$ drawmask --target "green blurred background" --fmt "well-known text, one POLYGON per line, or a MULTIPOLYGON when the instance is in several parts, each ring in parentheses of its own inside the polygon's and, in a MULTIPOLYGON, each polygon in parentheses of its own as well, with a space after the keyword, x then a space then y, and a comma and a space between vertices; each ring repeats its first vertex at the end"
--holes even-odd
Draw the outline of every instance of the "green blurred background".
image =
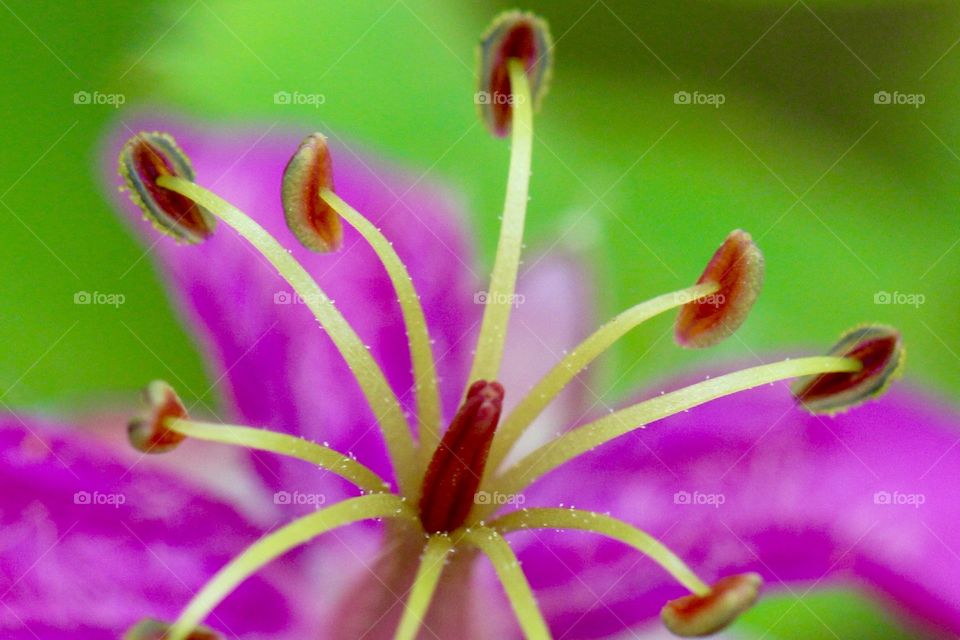
MULTIPOLYGON (((953 284, 960 265, 960 222, 955 203, 960 165, 960 120, 954 117, 960 85, 960 6, 956 2, 596 0, 540 0, 525 3, 548 19, 558 43, 554 81, 537 124, 529 238, 531 253, 555 244, 584 254, 595 268, 601 318, 644 297, 691 282, 729 229, 751 230, 768 258, 767 287, 748 324, 715 357, 734 359, 796 347, 822 348, 847 327, 868 319, 900 326, 910 346, 910 376, 949 397, 960 388, 958 300, 953 284), (675 103, 676 92, 723 95, 722 106, 675 103), (920 104, 877 104, 876 92, 887 94, 920 104)), ((132 111, 146 106, 218 122, 235 120, 329 129, 463 192, 486 260, 494 247, 506 169, 507 144, 493 139, 478 124, 473 103, 474 42, 494 14, 511 3, 458 0, 77 2, 48 3, 2 0, 4 144, 0 148, 0 292, 0 403, 17 409, 74 410, 131 393, 170 368, 192 389, 209 388, 199 356, 164 297, 153 264, 105 203, 97 152, 104 135, 132 111), (320 107, 273 104, 277 90, 325 95, 320 107), (122 307, 73 304, 77 291, 124 294, 122 307), (124 105, 74 103, 77 92, 123 95, 124 105)), ((854 594, 831 592, 808 596, 799 607, 789 598, 771 599, 739 625, 744 633, 776 638, 905 638, 875 606, 854 594)), ((693 364, 704 354, 679 352, 665 336, 666 322, 636 331, 606 364, 608 381, 626 372, 613 394, 693 364)))

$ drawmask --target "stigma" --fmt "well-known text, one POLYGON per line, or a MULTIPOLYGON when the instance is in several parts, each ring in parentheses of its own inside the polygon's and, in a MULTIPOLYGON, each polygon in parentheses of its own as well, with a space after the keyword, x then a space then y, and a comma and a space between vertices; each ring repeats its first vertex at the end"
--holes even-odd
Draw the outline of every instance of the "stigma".
POLYGON ((475 501, 476 492, 482 479, 490 448, 501 415, 504 389, 500 383, 480 380, 471 385, 464 401, 435 451, 425 474, 419 506, 419 514, 424 530, 429 533, 452 532, 464 524, 475 501))

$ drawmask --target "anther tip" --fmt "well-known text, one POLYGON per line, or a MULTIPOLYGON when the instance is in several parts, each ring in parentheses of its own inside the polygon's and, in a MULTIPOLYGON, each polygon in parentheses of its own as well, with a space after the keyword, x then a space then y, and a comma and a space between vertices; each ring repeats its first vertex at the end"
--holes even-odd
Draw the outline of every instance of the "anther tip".
POLYGON ((214 231, 215 219, 211 213, 185 196, 160 186, 156 183, 160 177, 171 176, 193 181, 194 173, 190 160, 170 135, 160 132, 140 132, 126 142, 120 153, 118 172, 124 180, 130 198, 140 209, 157 230, 180 241, 195 244, 207 239, 214 231))
POLYGON ((342 243, 342 226, 339 214, 321 197, 320 192, 324 189, 333 190, 332 163, 326 137, 319 133, 312 133, 303 140, 285 168, 282 180, 281 197, 287 225, 302 245, 311 250, 319 252, 330 252, 338 250, 342 243))
POLYGON ((668 602, 661 611, 661 617, 666 627, 674 634, 683 637, 701 637, 711 635, 727 627, 741 614, 752 606, 756 600, 763 582, 762 577, 755 573, 747 573, 723 578, 713 585, 709 593, 703 596, 693 594, 668 602))
POLYGON ((733 230, 715 253, 696 284, 715 283, 720 287, 714 293, 686 302, 681 309, 675 325, 676 340, 682 346, 690 348, 702 348, 714 346, 734 333, 744 322, 757 299, 763 284, 764 268, 764 257, 748 232, 740 230, 733 230))
POLYGON ((484 400, 502 403, 505 392, 504 388, 501 383, 494 381, 478 380, 471 384, 466 395, 468 399, 480 395, 484 400))
POLYGON ((479 87, 475 99, 482 119, 492 133, 500 138, 510 133, 514 101, 527 98, 512 93, 507 62, 512 58, 518 59, 524 64, 529 81, 533 108, 537 110, 547 89, 552 71, 553 55, 553 41, 546 21, 532 13, 513 10, 498 15, 481 38, 479 53, 479 87))
POLYGON ((157 380, 150 383, 143 391, 143 397, 146 407, 143 413, 128 423, 128 434, 131 444, 138 450, 144 453, 162 453, 172 450, 184 440, 185 436, 166 427, 165 422, 170 419, 188 419, 187 410, 171 386, 165 382, 157 380))
POLYGON ((860 362, 862 367, 856 372, 834 372, 804 377, 794 383, 792 390, 797 401, 813 414, 835 414, 861 404, 886 392, 892 382, 902 374, 906 357, 900 333, 892 327, 884 325, 864 325, 847 331, 829 351, 830 356, 851 358, 860 362))
MULTIPOLYGON (((171 625, 155 619, 144 619, 128 630, 124 636, 124 640, 167 640, 171 625)), ((198 627, 188 634, 184 640, 223 640, 224 636, 217 632, 205 627, 198 627)))

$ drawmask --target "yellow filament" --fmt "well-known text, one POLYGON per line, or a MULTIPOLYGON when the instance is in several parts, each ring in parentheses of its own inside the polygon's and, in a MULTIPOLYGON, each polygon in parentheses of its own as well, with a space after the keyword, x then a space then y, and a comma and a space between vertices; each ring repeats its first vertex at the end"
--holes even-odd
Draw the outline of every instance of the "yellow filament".
POLYGON ((494 472, 512 447, 528 427, 551 401, 567 386, 574 377, 627 333, 647 320, 667 311, 717 291, 720 286, 715 283, 705 283, 662 295, 634 306, 621 313, 598 329, 589 337, 571 351, 543 377, 539 381, 518 404, 498 428, 491 449, 486 468, 494 472))
POLYGON ((463 534, 465 540, 478 548, 488 556, 504 589, 524 634, 527 640, 542 640, 552 638, 540 611, 528 582, 519 565, 519 561, 508 544, 498 532, 491 528, 480 526, 465 530, 463 534))
POLYGON ((169 429, 195 439, 215 442, 284 455, 306 461, 344 478, 363 490, 370 493, 383 492, 389 485, 374 472, 354 459, 344 455, 337 451, 304 439, 277 432, 238 425, 218 424, 189 420, 167 420, 165 426, 169 429))
POLYGON ((504 533, 517 530, 541 528, 546 529, 572 529, 594 532, 622 542, 632 547, 651 558, 679 582, 693 593, 702 596, 709 594, 711 588, 702 580, 677 556, 658 540, 645 532, 617 519, 594 512, 573 509, 551 508, 534 508, 514 511, 491 522, 488 526, 504 533))
POLYGON ((211 611, 240 584, 267 564, 292 549, 327 531, 363 520, 378 518, 415 518, 414 513, 401 498, 392 494, 378 494, 349 499, 299 519, 260 539, 231 561, 216 574, 190 602, 169 630, 166 640, 184 640, 211 611))
POLYGON ((532 100, 528 79, 522 61, 512 58, 508 63, 513 100, 512 111, 512 134, 511 155, 504 209, 498 245, 473 365, 468 381, 495 380, 498 376, 514 294, 521 253, 528 196, 532 151, 533 129, 532 100))
POLYGON ((440 410, 436 371, 427 324, 421 304, 407 269, 389 241, 385 238, 378 228, 329 189, 323 189, 319 196, 363 236, 379 257, 397 293, 407 332, 414 374, 422 466, 425 467, 439 442, 440 410))
POLYGON ((863 366, 859 361, 848 358, 817 356, 784 361, 758 366, 704 381, 631 406, 565 433, 553 441, 530 453, 493 482, 491 491, 506 495, 514 495, 543 475, 576 457, 628 432, 645 427, 647 423, 672 415, 715 399, 764 384, 801 376, 835 372, 856 372, 863 366))
POLYGON ((432 535, 425 546, 417 573, 402 618, 395 636, 395 640, 414 640, 423 622, 444 567, 448 555, 454 546, 448 535, 432 535))
POLYGON ((156 183, 161 187, 179 193, 204 207, 235 230, 255 247, 277 270, 303 300, 335 344, 355 376, 376 416, 378 424, 382 430, 401 491, 410 496, 416 491, 417 468, 412 438, 400 405, 379 366, 351 326, 306 270, 260 225, 241 211, 213 193, 187 180, 173 176, 160 176, 156 183))

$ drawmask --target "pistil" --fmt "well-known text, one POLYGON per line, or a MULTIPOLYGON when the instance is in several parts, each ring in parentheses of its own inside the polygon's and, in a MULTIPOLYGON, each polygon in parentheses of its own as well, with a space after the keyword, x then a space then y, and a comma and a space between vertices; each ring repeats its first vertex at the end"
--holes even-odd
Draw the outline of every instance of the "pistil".
POLYGON ((497 382, 478 381, 469 388, 466 399, 444 435, 426 471, 420 502, 420 519, 425 530, 430 533, 454 531, 464 523, 474 503, 476 490, 481 481, 489 449, 500 417, 504 393, 503 387, 497 382))

